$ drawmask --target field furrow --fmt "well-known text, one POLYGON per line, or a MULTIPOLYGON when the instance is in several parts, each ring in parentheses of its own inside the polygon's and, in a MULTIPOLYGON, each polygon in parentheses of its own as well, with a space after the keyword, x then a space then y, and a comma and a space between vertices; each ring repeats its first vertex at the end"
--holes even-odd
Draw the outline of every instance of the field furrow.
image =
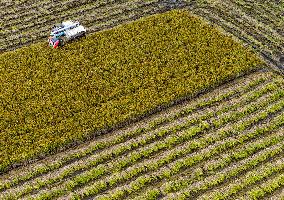
MULTIPOLYGON (((216 147, 211 149, 210 147, 206 150, 204 149, 203 153, 199 154, 198 153, 193 156, 188 156, 184 158, 178 160, 167 167, 161 169, 153 173, 150 173, 143 176, 141 176, 135 180, 132 181, 126 185, 123 185, 110 191, 106 194, 98 197, 98 199, 111 199, 115 197, 121 199, 123 199, 125 196, 135 192, 139 192, 140 189, 146 186, 151 183, 159 180, 162 178, 170 178, 171 175, 174 174, 178 173, 181 169, 185 167, 189 167, 205 158, 210 155, 210 156, 214 155, 212 153, 222 146, 215 145, 216 147), (207 150, 208 154, 206 153, 204 154, 207 150)), ((93 190, 88 189, 90 190, 81 191, 80 197, 88 197, 92 192, 96 192, 98 185, 93 186, 95 185, 91 186, 93 190)), ((277 151, 277 155, 281 153, 279 152, 278 151, 284 146, 280 147, 278 147, 277 151)), ((240 169, 244 168, 240 165, 240 169)))
MULTIPOLYGON (((225 199, 229 197, 232 198, 236 198, 233 196, 241 192, 247 187, 248 187, 261 181, 266 181, 271 179, 273 180, 270 181, 275 182, 271 177, 276 174, 279 175, 283 174, 284 170, 283 166, 280 167, 282 168, 272 168, 272 166, 270 166, 267 170, 263 171, 260 169, 254 169, 234 179, 223 184, 219 184, 217 188, 212 189, 199 197, 197 198, 200 199, 209 199, 213 198, 214 199, 218 198, 225 199)), ((277 186, 270 191, 272 192, 280 186, 277 184, 277 186)), ((281 179, 276 179, 277 183, 281 182, 281 179)), ((263 169, 263 165, 259 167, 263 169)), ((270 159, 269 164, 271 164, 271 160, 270 159)), ((267 186, 269 186, 269 181, 267 186)), ((283 158, 282 161, 283 163, 283 158)), ((283 176, 282 178, 283 181, 283 176)))
POLYGON ((256 179, 256 184, 254 184, 250 187, 246 187, 245 190, 246 191, 241 191, 241 193, 239 193, 244 195, 238 195, 240 194, 236 193, 237 194, 235 198, 238 199, 245 199, 245 197, 248 197, 252 199, 257 199, 267 197, 270 195, 275 195, 273 194, 277 192, 277 190, 281 190, 281 188, 284 188, 284 172, 283 170, 278 173, 272 175, 272 176, 265 179, 261 181, 257 181, 256 179))
POLYGON ((257 174, 259 169, 264 168, 264 172, 274 171, 278 171, 284 169, 284 158, 280 156, 283 151, 284 144, 283 142, 276 146, 270 148, 267 153, 260 152, 262 153, 260 155, 256 155, 250 158, 242 160, 242 162, 238 164, 226 169, 219 173, 206 178, 202 181, 194 183, 185 189, 178 192, 170 194, 162 199, 173 199, 177 198, 181 199, 185 199, 191 196, 200 191, 205 191, 221 183, 226 180, 239 174, 246 170, 252 169, 258 167, 251 172, 253 173, 252 177, 255 177, 254 174, 257 174), (274 155, 277 159, 273 159, 274 155), (266 163, 263 165, 259 165, 264 163, 262 162, 266 163))
MULTIPOLYGON (((284 96, 283 85, 284 81, 282 77, 270 72, 255 72, 201 96, 193 101, 188 101, 156 114, 150 118, 123 129, 116 131, 110 135, 101 136, 94 141, 70 151, 21 169, 17 169, 1 177, 1 184, 0 199, 51 199, 55 198, 66 199, 74 198, 85 199, 91 198, 106 199, 138 199, 161 198, 170 199, 178 196, 182 198, 195 197, 230 196, 236 192, 242 192, 256 191, 255 184, 271 177, 276 177, 270 181, 277 185, 280 179, 276 179, 278 171, 282 169, 277 160, 283 159, 284 96), (256 172, 252 170, 261 170, 263 176, 258 175, 258 179, 250 181, 256 172), (275 162, 272 169, 268 161, 275 162), (247 187, 252 189, 243 190, 247 187), (189 173, 193 169, 193 174, 189 173)), ((275 186, 273 192, 280 188, 275 186)))

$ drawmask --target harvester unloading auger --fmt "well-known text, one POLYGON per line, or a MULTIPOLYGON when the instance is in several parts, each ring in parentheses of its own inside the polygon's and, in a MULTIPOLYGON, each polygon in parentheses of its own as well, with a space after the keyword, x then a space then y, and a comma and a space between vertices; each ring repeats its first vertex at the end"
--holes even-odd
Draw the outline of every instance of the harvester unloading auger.
POLYGON ((56 48, 59 46, 63 46, 66 42, 86 35, 86 30, 79 22, 70 20, 69 21, 65 21, 60 24, 55 25, 49 36, 48 41, 50 47, 56 48))

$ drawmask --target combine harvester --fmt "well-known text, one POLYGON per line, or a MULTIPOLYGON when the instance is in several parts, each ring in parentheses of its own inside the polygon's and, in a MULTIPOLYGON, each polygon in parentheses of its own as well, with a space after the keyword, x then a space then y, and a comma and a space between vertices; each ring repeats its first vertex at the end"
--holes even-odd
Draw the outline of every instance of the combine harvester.
POLYGON ((79 22, 70 20, 69 21, 65 21, 60 24, 55 25, 49 36, 48 41, 50 47, 56 48, 59 46, 64 46, 65 43, 69 41, 86 35, 86 30, 79 22))

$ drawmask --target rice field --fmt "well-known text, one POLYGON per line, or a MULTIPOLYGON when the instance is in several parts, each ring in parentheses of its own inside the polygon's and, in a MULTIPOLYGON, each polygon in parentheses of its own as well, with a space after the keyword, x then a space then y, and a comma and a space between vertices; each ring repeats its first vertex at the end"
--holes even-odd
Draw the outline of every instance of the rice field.
MULTIPOLYGON (((165 107, 156 105, 158 109, 152 114, 120 127, 116 127, 106 134, 97 134, 82 143, 68 148, 64 145, 55 151, 46 150, 28 157, 22 142, 17 150, 10 154, 0 150, 0 158, 6 155, 5 162, 0 161, 0 200, 25 199, 60 199, 141 200, 150 199, 176 200, 188 199, 209 200, 230 199, 234 200, 257 199, 284 200, 284 84, 283 75, 284 65, 280 61, 284 54, 284 1, 280 0, 263 1, 235 0, 101 0, 92 1, 88 0, 39 0, 2 0, 0 4, 0 59, 1 73, 9 69, 12 76, 19 65, 16 59, 9 59, 15 64, 7 66, 9 55, 15 54, 12 50, 22 51, 21 47, 36 43, 30 51, 50 52, 46 54, 53 58, 51 51, 44 48, 44 43, 53 25, 64 20, 73 19, 77 20, 87 27, 89 34, 131 22, 154 14, 161 13, 174 9, 183 9, 204 20, 219 31, 257 53, 270 67, 262 65, 247 73, 234 73, 235 79, 220 86, 212 85, 213 89, 204 89, 183 100, 171 99, 172 103, 165 107)), ((190 78, 188 69, 183 72, 182 68, 174 83, 177 92, 184 92, 188 81, 194 85, 190 78)), ((6 139, 13 132, 2 129, 2 139, 0 149, 11 148, 6 139)), ((80 53, 79 60, 94 54, 84 54, 85 50, 77 43, 80 53)), ((67 45, 60 54, 69 51, 69 60, 74 53, 71 47, 67 45)), ((24 66, 28 65, 31 72, 36 65, 29 65, 30 59, 25 59, 24 66)), ((101 59, 107 61, 106 66, 112 66, 117 60, 101 59)), ((127 110, 127 104, 123 105, 118 103, 115 107, 127 110)), ((0 102, 4 111, 3 96, 4 92, 0 92, 0 102)), ((56 71, 59 64, 50 67, 46 62, 45 66, 56 71)), ((152 90, 151 94, 161 95, 161 86, 158 91, 152 90)), ((88 113, 88 122, 94 123, 91 117, 94 113, 88 113)), ((183 44, 183 40, 172 40, 178 45, 183 44)), ((232 59, 223 59, 234 67, 232 59)), ((18 140, 11 140, 15 148, 18 140)), ((111 44, 117 44, 109 39, 104 39, 111 44)), ((96 58, 85 62, 90 65, 96 58)), ((22 133, 15 136, 21 141, 22 133)), ((160 61, 159 56, 150 62, 160 61)), ((55 136, 60 138, 53 141, 61 141, 63 137, 55 136)), ((2 84, 2 91, 8 88, 2 84)), ((116 114, 115 119, 124 115, 116 114)), ((157 81, 162 78, 156 74, 157 81)), ((43 137, 42 141, 47 141, 47 137, 43 137)), ((241 58, 233 62, 241 62, 241 58)), ((4 83, 4 79, 0 79, 0 83, 4 83)), ((26 81, 24 86, 32 82, 26 81)), ((109 93, 117 91, 109 89, 109 93)), ((7 123, 2 120, 0 125, 7 123)), ((58 126, 63 130, 67 127, 58 126)), ((206 54, 205 48, 200 48, 206 54)), ((63 64, 68 59, 62 59, 63 64)), ((76 131, 72 134, 76 138, 76 131)), ((35 148, 40 147, 34 143, 35 148)), ((149 86, 145 90, 147 94, 149 86)))
POLYGON ((56 50, 46 47, 44 42, 0 54, 0 82, 4 83, 0 90, 1 105, 0 112, 2 119, 0 123, 0 173, 40 155, 55 153, 63 148, 81 143, 99 134, 105 133, 109 130, 138 119, 155 111, 159 107, 165 107, 175 101, 193 96, 244 74, 264 67, 264 63, 251 51, 243 47, 231 38, 222 34, 198 18, 191 15, 188 11, 174 10, 168 12, 151 16, 108 30, 102 31, 65 45, 64 47, 56 50))
POLYGON ((284 143, 284 79, 275 73, 259 71, 237 79, 214 90, 189 101, 176 105, 129 126, 98 137, 94 140, 78 147, 17 169, 12 170, 0 177, 0 199, 49 199, 53 198, 64 199, 184 199, 190 198, 199 199, 223 199, 227 198, 240 199, 244 198, 255 199, 261 197, 270 198, 283 197, 284 143))
POLYGON ((137 19, 157 13, 162 13, 172 9, 181 8, 187 9, 199 16, 211 22, 214 26, 221 27, 225 33, 234 35, 236 39, 241 41, 259 53, 267 63, 275 69, 283 72, 283 64, 278 61, 283 56, 284 30, 284 1, 266 1, 258 0, 254 1, 240 0, 151 0, 144 1, 138 0, 98 0, 94 1, 84 0, 80 1, 72 0, 63 0, 57 1, 47 0, 43 0, 35 2, 32 0, 22 0, 18 1, 6 0, 0 3, 0 15, 3 20, 0 24, 0 52, 17 49, 17 48, 41 41, 45 41, 53 25, 62 21, 70 19, 75 19, 80 21, 84 26, 88 27, 88 32, 91 33, 111 28, 124 23, 128 23, 137 19))

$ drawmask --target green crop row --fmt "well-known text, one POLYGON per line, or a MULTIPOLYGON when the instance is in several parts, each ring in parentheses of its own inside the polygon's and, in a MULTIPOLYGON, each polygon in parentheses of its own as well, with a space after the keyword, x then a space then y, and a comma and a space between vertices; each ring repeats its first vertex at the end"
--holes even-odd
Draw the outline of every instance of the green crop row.
POLYGON ((192 16, 186 11, 175 10, 162 14, 153 16, 109 30, 94 34, 79 42, 75 42, 60 49, 55 50, 44 47, 40 44, 33 45, 11 52, 7 52, 0 55, 0 80, 5 84, 0 89, 1 98, 3 103, 0 112, 3 117, 0 124, 1 131, 0 152, 0 171, 7 170, 13 163, 25 161, 37 155, 56 152, 61 147, 85 140, 103 129, 109 129, 128 120, 147 114, 161 105, 167 105, 178 98, 194 95, 259 67, 263 64, 253 53, 245 49, 230 38, 223 35, 197 18, 192 16))
POLYGON ((284 167, 284 160, 282 159, 281 158, 279 163, 279 159, 277 163, 267 163, 267 165, 263 165, 259 168, 261 169, 256 169, 252 171, 249 171, 245 176, 243 180, 236 179, 240 182, 230 185, 228 189, 227 187, 225 192, 219 193, 217 192, 213 194, 213 199, 225 199, 235 194, 236 194, 242 189, 248 186, 266 178, 272 174, 281 171, 283 171, 284 167))
MULTIPOLYGON (((141 164, 140 162, 139 166, 141 166, 139 171, 139 168, 135 168, 133 169, 134 171, 130 173, 130 171, 124 172, 122 172, 117 175, 114 174, 114 179, 115 177, 116 182, 120 180, 121 181, 126 179, 124 178, 130 179, 128 178, 132 177, 138 173, 142 173, 140 172, 146 170, 148 171, 148 169, 154 170, 159 168, 166 163, 169 163, 178 156, 184 155, 189 153, 195 149, 203 148, 216 141, 220 140, 221 139, 217 137, 216 136, 214 140, 211 137, 203 138, 203 140, 192 141, 187 144, 183 145, 188 147, 180 147, 180 150, 174 149, 173 148, 172 153, 166 152, 166 157, 164 158, 160 157, 159 160, 151 160, 146 163, 147 167, 141 164)), ((84 195, 89 195, 91 191, 95 192, 93 191, 99 192, 98 187, 102 187, 107 184, 104 182, 98 182, 97 184, 93 184, 92 186, 87 187, 88 189, 83 193, 81 193, 82 197, 84 197, 84 195)), ((251 133, 246 134, 242 137, 235 139, 236 138, 233 139, 235 142, 231 144, 242 143, 243 143, 250 138, 254 138, 258 134, 260 134, 260 131, 253 134, 251 133)), ((176 168, 174 171, 174 169, 170 170, 168 175, 180 170, 180 168, 176 168)), ((178 164, 176 167, 179 166, 183 166, 178 164)), ((91 192, 93 196, 95 194, 91 192)), ((223 132, 220 133, 224 134, 223 132)), ((238 132, 235 133, 238 134, 238 132)))
MULTIPOLYGON (((204 169, 202 173, 211 174, 217 174, 216 170, 219 169, 224 169, 229 166, 234 162, 244 159, 249 158, 247 157, 251 156, 260 150, 267 148, 272 145, 274 145, 283 140, 283 135, 280 131, 283 131, 283 129, 279 129, 281 130, 274 130, 274 132, 277 131, 277 133, 273 133, 272 135, 267 137, 263 140, 259 141, 260 140, 257 140, 252 143, 247 143, 243 145, 245 146, 240 148, 242 149, 233 149, 231 153, 227 156, 224 158, 219 159, 212 162, 204 167, 204 169)), ((172 193, 177 191, 183 188, 185 188, 192 184, 194 179, 192 181, 191 179, 185 180, 186 179, 181 177, 182 181, 178 180, 174 181, 170 181, 166 183, 163 185, 161 193, 166 194, 172 193)), ((271 132, 266 132, 269 133, 271 132)))
MULTIPOLYGON (((99 141, 94 144, 83 151, 76 152, 70 155, 66 155, 58 161, 54 162, 38 167, 33 167, 33 170, 27 174, 23 175, 17 174, 13 174, 16 176, 11 181, 3 183, 0 182, 0 190, 8 189, 14 186, 23 181, 26 181, 36 176, 58 169, 63 166, 71 160, 75 159, 73 158, 79 159, 92 154, 97 150, 101 150, 116 144, 124 142, 128 139, 136 137, 145 132, 148 132, 167 122, 170 122, 180 117, 183 117, 201 108, 206 108, 206 106, 212 106, 212 104, 226 100, 227 100, 232 96, 239 95, 243 93, 247 95, 242 96, 247 102, 246 98, 253 99, 266 92, 270 89, 266 86, 261 89, 261 91, 255 90, 251 90, 257 86, 262 86, 265 80, 271 80, 276 81, 275 76, 274 78, 269 76, 263 77, 264 74, 260 74, 255 77, 261 76, 258 79, 250 81, 247 85, 241 87, 234 84, 234 89, 230 88, 230 91, 222 90, 222 93, 214 97, 210 97, 211 99, 201 102, 183 109, 177 113, 172 117, 164 117, 150 122, 150 127, 146 128, 139 128, 134 131, 130 132, 126 132, 120 135, 117 135, 112 138, 110 138, 106 141, 99 141), (252 92, 247 93, 250 89, 252 92), (272 79, 267 79, 270 77, 272 79)), ((64 172, 64 176, 60 176, 59 180, 63 178, 67 175, 73 173, 69 171, 69 173, 64 172)), ((75 171, 76 167, 71 170, 75 171)), ((241 105, 242 101, 238 103, 241 105)), ((116 155, 120 155, 117 152, 116 155)), ((51 184, 51 182, 48 183, 51 184)))
MULTIPOLYGON (((194 193, 195 193, 201 190, 205 190, 211 187, 218 185, 227 179, 236 176, 240 173, 247 170, 252 169, 252 168, 257 166, 261 163, 266 161, 271 158, 282 153, 283 153, 283 142, 282 145, 278 145, 278 148, 272 149, 271 151, 270 149, 266 152, 260 155, 256 156, 255 156, 244 161, 241 165, 233 166, 229 169, 225 169, 223 173, 219 173, 215 175, 212 177, 204 178, 206 179, 201 182, 203 183, 192 185, 192 186, 181 191, 173 194, 168 195, 166 198, 169 199, 179 199, 179 200, 188 198, 189 197, 194 193)), ((283 161, 279 166, 283 167, 283 161)), ((274 166, 269 163, 268 163, 269 167, 274 166)), ((279 163, 277 162, 272 164, 274 164, 279 163)))
MULTIPOLYGON (((152 148, 153 150, 146 148, 146 152, 134 153, 134 157, 127 157, 119 163, 115 162, 113 169, 119 169, 122 163, 122 167, 126 167, 124 163, 131 163, 133 162, 143 155, 143 157, 149 156, 149 152, 154 152, 162 148, 171 146, 184 141, 188 136, 191 137, 202 131, 202 129, 200 130, 196 129, 195 133, 196 134, 186 136, 185 139, 182 135, 178 135, 175 137, 169 137, 165 145, 164 143, 165 141, 159 142, 154 146, 152 148)), ((99 169, 95 169, 90 172, 86 172, 79 177, 69 182, 72 187, 68 186, 69 190, 73 188, 79 184, 81 185, 86 182, 90 181, 92 179, 97 177, 89 175, 94 173, 93 172, 97 173, 98 170, 104 173, 107 171, 106 168, 102 171, 101 170, 102 167, 98 167, 99 169)), ((280 98, 282 95, 276 90, 274 94, 267 96, 272 100, 265 101, 261 100, 259 106, 255 107, 257 105, 253 104, 254 109, 250 108, 253 106, 246 108, 242 112, 247 114, 253 112, 257 107, 261 108, 266 105, 280 98)), ((31 191, 31 188, 35 188, 37 189, 47 184, 51 184, 58 179, 58 178, 41 181, 37 181, 37 185, 28 186, 23 190, 20 191, 20 195, 24 194, 31 191)), ((92 166, 98 162, 95 159, 94 163, 84 163, 83 166, 75 166, 75 168, 71 168, 71 171, 76 170, 84 169, 86 167, 92 166)), ((243 115, 236 115, 233 112, 229 118, 231 121, 236 120, 236 117, 243 117, 243 115)), ((66 176, 70 173, 70 170, 65 170, 59 178, 64 178, 66 176)), ((268 91, 263 88, 271 88, 271 84, 268 84, 267 87, 264 87, 260 90, 254 92, 256 93, 260 91, 268 91)), ((185 127, 179 125, 176 130, 173 129, 171 130, 175 132, 185 127)), ((229 122, 224 120, 220 119, 224 124, 229 122)), ((276 108, 280 109, 282 104, 276 108)), ((275 109, 270 112, 277 112, 275 109)), ((163 131, 160 133, 164 134, 167 133, 163 131)), ((256 121, 253 117, 252 122, 256 121)), ((115 155, 115 153, 111 153, 110 155, 115 155)), ((227 110, 226 106, 223 110, 227 110)), ((248 94, 244 95, 248 97, 248 94)), ((247 122, 242 124, 248 124, 247 122)), ((134 144, 133 146, 138 146, 134 144)), ((212 138, 209 139, 212 141, 212 138)), ((127 144, 126 149, 127 151, 127 144)), ((259 97, 259 95, 256 96, 259 97)), ((219 113, 222 114, 222 112, 219 113)), ((210 117, 210 112, 209 115, 210 117)), ((264 115, 259 115, 262 116, 264 115)))
MULTIPOLYGON (((200 109, 204 109, 217 103, 219 103, 225 100, 228 100, 247 92, 252 91, 258 86, 261 84, 266 84, 267 82, 267 78, 261 78, 254 81, 249 82, 246 86, 239 88, 235 88, 233 89, 231 88, 224 94, 219 95, 216 97, 204 100, 203 100, 194 106, 191 106, 187 108, 185 108, 173 116, 161 118, 153 121, 149 124, 154 127, 155 127, 165 123, 170 122, 177 119, 178 118, 183 117, 195 112, 200 109)), ((252 100, 255 96, 253 95, 259 95, 254 93, 252 95, 252 100)), ((273 77, 273 81, 275 80, 273 77)))
POLYGON ((204 175, 216 174, 216 169, 224 169, 230 165, 234 162, 247 158, 252 155, 259 151, 269 147, 269 146, 274 145, 283 140, 283 132, 282 134, 283 129, 278 130, 274 130, 273 134, 268 136, 263 139, 254 141, 253 143, 244 143, 243 146, 239 146, 238 149, 234 149, 230 150, 229 155, 227 150, 225 158, 221 158, 216 160, 209 160, 209 165, 202 165, 202 170, 197 170, 193 175, 193 171, 189 177, 178 177, 176 181, 171 179, 162 185, 159 189, 155 188, 153 189, 147 190, 143 196, 139 196, 135 199, 151 199, 152 194, 160 195, 164 195, 175 192, 182 189, 187 187, 195 181, 200 178, 204 179, 204 175))
MULTIPOLYGON (((234 133, 239 133, 239 131, 237 131, 234 133)), ((283 118, 281 118, 280 123, 282 119, 283 121, 283 118)), ((260 134, 262 133, 258 132, 258 134, 260 134)), ((273 128, 276 128, 274 125, 273 128)), ((262 131, 260 130, 259 130, 258 131, 262 131)), ((264 130, 266 130, 265 128, 264 130)), ((273 130, 272 128, 271 130, 273 130)), ((279 124, 279 121, 278 122, 279 124)))
POLYGON ((265 195, 270 194, 277 189, 283 187, 284 185, 284 174, 279 174, 281 175, 274 177, 276 178, 270 179, 266 181, 262 184, 258 186, 257 186, 251 190, 246 193, 248 197, 249 197, 252 199, 258 199, 265 196, 265 195))
MULTIPOLYGON (((154 152, 158 151, 165 148, 168 148, 175 145, 188 140, 188 139, 205 130, 210 127, 205 124, 201 124, 201 127, 197 126, 190 128, 190 131, 188 131, 182 135, 179 134, 175 136, 173 135, 164 140, 158 142, 153 146, 150 148, 146 146, 146 151, 137 151, 128 155, 121 159, 116 159, 116 161, 111 165, 113 169, 118 170, 125 167, 126 166, 130 163, 136 162, 138 158, 144 158, 149 156, 154 152)), ((277 95, 272 95, 270 96, 272 101, 260 101, 260 105, 258 106, 253 105, 253 109, 262 108, 275 100, 275 96, 279 98, 282 96, 280 95, 279 97, 278 93, 274 93, 277 95)), ((80 179, 85 181, 80 181, 80 184, 90 181, 91 177, 89 176, 88 173, 82 174, 80 179)), ((181 128, 186 128, 187 124, 183 125, 179 125, 175 127, 177 128, 171 128, 171 130, 174 133, 181 130, 181 128)), ((233 112, 229 118, 231 122, 232 121, 237 119, 239 119, 235 117, 244 117, 241 115, 235 115, 233 112)), ((163 130, 155 134, 162 136, 166 134, 168 132, 163 130)), ((248 114, 248 111, 252 112, 254 111, 249 107, 246 109, 242 112, 248 114)), ((140 145, 136 143, 136 144, 131 141, 130 145, 134 147, 140 145)), ((123 145, 124 149, 127 150, 130 148, 129 145, 123 145)), ((109 152, 110 155, 118 155, 114 152, 109 152)), ((192 121, 190 120, 187 122, 190 126, 192 125, 192 121)), ((224 124, 229 122, 221 119, 219 120, 222 120, 224 124)), ((210 117, 212 117, 212 114, 208 113, 206 114, 210 117)), ((142 143, 145 143, 146 138, 142 138, 144 142, 142 143)), ((70 185, 76 185, 77 187, 77 184, 73 183, 70 185)), ((153 140, 151 137, 149 141, 153 140)), ((200 119, 196 119, 198 122, 199 120, 200 119)), ((200 120, 204 120, 204 119, 205 118, 201 119, 200 120)), ((146 136, 149 137, 149 135, 146 136)), ((80 165, 79 168, 81 167, 80 165)))
MULTIPOLYGON (((173 175, 179 173, 183 168, 187 168, 203 160, 203 159, 207 159, 214 155, 226 150, 231 147, 235 146, 237 143, 242 144, 245 142, 238 142, 235 138, 234 141, 226 141, 225 143, 217 145, 216 147, 209 150, 204 150, 202 154, 197 154, 181 159, 176 162, 172 163, 168 168, 165 168, 163 172, 158 172, 154 174, 148 174, 140 177, 130 183, 126 186, 120 187, 110 192, 106 195, 102 195, 102 199, 123 199, 125 196, 138 191, 142 188, 154 181, 160 180, 164 178, 168 178, 173 175)), ((261 159, 262 158, 268 159, 270 154, 280 154, 282 150, 282 146, 272 152, 262 155, 261 159)), ((90 190, 87 190, 84 196, 80 197, 88 197, 90 194, 90 190)), ((239 169, 240 170, 244 169, 241 166, 239 169)), ((255 164, 256 160, 251 161, 255 164)), ((89 186, 94 187, 95 186, 89 186)))
MULTIPOLYGON (((233 110, 230 114, 225 115, 221 117, 218 119, 214 119, 210 121, 212 125, 216 128, 219 128, 224 124, 228 123, 234 119, 239 118, 239 116, 245 116, 245 114, 249 114, 259 109, 268 104, 267 102, 271 103, 283 97, 284 95, 284 91, 282 90, 276 90, 274 94, 273 92, 272 95, 268 96, 264 96, 264 98, 260 98, 256 101, 255 105, 248 104, 248 106, 244 104, 243 103, 243 107, 241 109, 246 109, 242 112, 238 112, 233 110), (258 102, 261 101, 261 102, 259 105, 258 102)), ((235 108, 237 109, 239 107, 235 108)), ((240 106, 239 108, 240 110, 240 106)))
MULTIPOLYGON (((190 129, 195 134, 191 134, 183 138, 183 136, 179 134, 176 136, 171 136, 169 137, 165 140, 155 143, 156 144, 149 149, 146 145, 146 151, 136 152, 135 152, 124 158, 120 159, 122 161, 117 160, 111 164, 112 168, 116 170, 123 168, 130 163, 132 163, 138 159, 142 157, 148 157, 150 152, 152 153, 162 149, 170 147, 184 141, 188 140, 188 137, 191 137, 205 130, 204 129, 204 128, 208 128, 208 124, 201 129, 197 126, 190 129)), ((271 101, 261 101, 258 107, 262 108, 266 103, 266 105, 276 100, 282 96, 279 96, 277 92, 269 97, 273 100, 271 101)), ((95 166, 92 164, 96 164, 101 160, 95 160, 88 163, 86 163, 81 166, 78 166, 74 168, 71 168, 71 173, 73 170, 80 169, 89 168, 89 166, 95 166)), ((90 179, 88 174, 90 173, 88 171, 80 176, 81 181, 79 182, 81 184, 85 182, 89 182, 92 178, 90 179)), ((232 121, 237 119, 235 118, 240 116, 233 113, 231 117, 228 118, 232 121)), ((248 109, 244 109, 243 113, 249 114, 246 112, 251 111, 249 112, 256 111, 251 109, 251 107, 246 108, 248 109)), ((185 128, 186 126, 184 127, 179 125, 176 130, 172 129, 173 132, 180 131, 181 127, 185 128)), ((116 155, 116 153, 114 152, 107 152, 107 154, 112 155, 116 155)), ((64 176, 69 174, 69 170, 66 170, 67 173, 62 173, 64 179, 64 176)), ((128 150, 129 146, 129 145, 123 145, 125 150, 128 150)), ((162 131, 157 133, 158 134, 163 134, 163 135, 168 132, 162 131)), ((79 181, 74 180, 76 181, 74 182, 70 185, 78 186, 78 184, 74 184, 79 181)), ((257 119, 253 118, 252 117, 251 121, 251 123, 257 121, 257 119)), ((138 145, 131 142, 130 145, 135 146, 137 146, 138 145)), ((258 120, 262 119, 264 118, 258 117, 257 116, 258 120)), ((261 115, 259 116, 265 117, 268 115, 261 115)), ((223 120, 224 124, 229 122, 223 120)), ((273 110, 269 112, 276 112, 276 110, 273 110)), ((254 108, 258 108, 254 105, 253 106, 254 108)), ((36 185, 32 186, 36 188, 36 185)), ((48 180, 47 184, 50 183, 48 180)), ((279 110, 281 107, 280 108, 277 107, 279 110)), ((54 179, 57 180, 58 178, 54 179)), ((219 119, 222 120, 222 118, 219 119)), ((280 106, 282 105, 281 103, 280 106)), ((210 112, 209 115, 210 117, 210 112)), ((244 123, 247 124, 249 123, 244 123)), ((145 137, 144 140, 145 142, 145 137)), ((107 171, 106 169, 105 172, 107 171)), ((59 178, 60 180, 60 175, 59 178)))

